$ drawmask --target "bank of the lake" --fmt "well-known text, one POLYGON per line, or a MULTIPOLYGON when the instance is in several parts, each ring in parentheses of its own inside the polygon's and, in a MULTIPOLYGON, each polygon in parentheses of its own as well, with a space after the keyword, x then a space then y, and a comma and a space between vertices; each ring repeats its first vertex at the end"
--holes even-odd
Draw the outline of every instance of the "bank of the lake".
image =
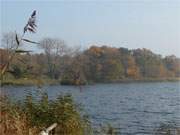
POLYGON ((45 78, 45 79, 43 78, 39 79, 41 78, 35 79, 37 78, 20 78, 18 79, 9 79, 3 80, 3 82, 1 82, 1 85, 4 86, 10 85, 13 86, 31 86, 36 85, 36 86, 51 85, 55 85, 60 84, 60 81, 58 80, 45 78))
MULTIPOLYGON (((78 85, 72 82, 67 82, 65 83, 60 80, 56 79, 44 78, 37 78, 39 79, 33 78, 20 78, 18 79, 6 79, 2 81, 4 82, 1 82, 1 86, 5 86, 9 85, 14 86, 30 86, 37 85, 35 86, 52 85, 78 85)), ((89 85, 99 83, 125 83, 142 82, 176 82, 180 81, 180 77, 174 77, 172 78, 147 78, 135 79, 131 79, 127 78, 119 80, 106 81, 96 82, 90 81, 85 83, 81 83, 81 85, 89 85)))

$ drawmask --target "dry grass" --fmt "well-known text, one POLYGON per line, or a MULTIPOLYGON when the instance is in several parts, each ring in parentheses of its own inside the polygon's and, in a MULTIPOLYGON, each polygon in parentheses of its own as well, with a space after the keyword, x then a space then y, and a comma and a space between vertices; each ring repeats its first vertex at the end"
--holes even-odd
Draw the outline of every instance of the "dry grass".
POLYGON ((14 102, 7 100, 7 97, 2 97, 1 95, 0 106, 1 110, 0 111, 0 129, 1 135, 37 135, 44 129, 48 127, 53 123, 57 123, 59 125, 55 128, 54 133, 56 135, 86 135, 91 133, 91 129, 86 120, 82 118, 77 110, 76 106, 73 102, 71 96, 59 96, 58 100, 53 101, 49 101, 46 95, 42 95, 41 100, 39 101, 34 102, 33 98, 30 96, 25 100, 20 103, 18 102, 14 102))
POLYGON ((37 128, 33 128, 29 127, 29 122, 27 120, 25 115, 21 115, 20 117, 18 113, 17 116, 12 115, 8 112, 2 112, 2 110, 0 115, 1 119, 0 126, 1 135, 33 135, 38 134, 39 130, 37 128))
POLYGON ((40 131, 36 128, 33 128, 29 126, 29 121, 27 119, 26 115, 20 112, 17 107, 14 106, 9 104, 9 102, 5 96, 1 96, 0 101, 0 109, 1 107, 0 114, 0 134, 3 135, 33 135, 38 134, 36 133, 40 131))

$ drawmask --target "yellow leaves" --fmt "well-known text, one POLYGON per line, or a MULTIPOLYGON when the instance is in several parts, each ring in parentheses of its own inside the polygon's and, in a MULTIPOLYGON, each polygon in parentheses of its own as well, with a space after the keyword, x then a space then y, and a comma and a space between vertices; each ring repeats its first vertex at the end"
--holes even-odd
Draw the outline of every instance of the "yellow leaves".
POLYGON ((103 47, 92 46, 89 50, 90 53, 96 55, 97 56, 101 56, 103 54, 109 55, 114 56, 112 55, 118 54, 118 49, 116 48, 103 46, 103 47))
POLYGON ((93 47, 95 46, 91 47, 89 51, 93 54, 97 56, 100 56, 102 54, 103 50, 99 47, 93 47))
POLYGON ((127 69, 127 73, 128 77, 137 78, 139 75, 139 68, 135 66, 134 67, 130 67, 127 69))
POLYGON ((137 66, 135 61, 133 57, 129 57, 128 60, 128 67, 126 71, 128 77, 134 78, 138 78, 140 75, 139 74, 139 70, 138 66, 137 66))

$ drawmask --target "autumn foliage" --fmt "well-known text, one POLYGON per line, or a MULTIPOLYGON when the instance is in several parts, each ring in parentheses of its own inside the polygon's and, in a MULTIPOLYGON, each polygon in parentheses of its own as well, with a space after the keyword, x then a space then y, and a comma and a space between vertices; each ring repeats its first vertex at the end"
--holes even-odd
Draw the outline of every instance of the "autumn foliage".
MULTIPOLYGON (((180 59, 174 56, 169 56, 163 57, 154 53, 147 49, 138 49, 130 50, 126 48, 116 48, 104 46, 100 47, 95 46, 91 46, 90 48, 83 51, 73 52, 70 53, 66 51, 60 53, 53 51, 59 48, 48 48, 49 49, 53 49, 48 52, 47 48, 43 48, 44 53, 36 54, 18 54, 16 58, 13 61, 9 68, 8 73, 6 73, 6 76, 10 76, 13 78, 30 78, 34 76, 38 76, 44 78, 49 78, 58 80, 64 84, 85 84, 91 82, 109 82, 127 80, 129 79, 134 80, 153 79, 157 79, 176 78, 180 77, 180 59)), ((5 64, 7 60, 7 52, 5 49, 1 49, 1 67, 5 64)), ((65 43, 60 50, 67 50, 65 43)))

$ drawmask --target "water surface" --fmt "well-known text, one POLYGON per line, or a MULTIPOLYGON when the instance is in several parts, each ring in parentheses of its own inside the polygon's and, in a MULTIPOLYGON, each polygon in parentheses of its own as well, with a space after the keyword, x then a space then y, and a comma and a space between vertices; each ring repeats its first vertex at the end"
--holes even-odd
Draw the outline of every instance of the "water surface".
MULTIPOLYGON (((91 121, 96 128, 105 123, 110 123, 116 130, 124 135, 148 135, 153 133, 155 128, 161 125, 160 124, 164 123, 168 124, 173 123, 180 127, 180 82, 166 82, 150 83, 131 83, 109 84, 97 84, 93 85, 83 86, 81 92, 79 87, 73 86, 58 86, 60 85, 52 86, 48 86, 44 87, 45 91, 47 92, 50 99, 54 99, 60 94, 64 94, 69 93, 73 96, 76 103, 80 103, 83 107, 85 112, 89 115, 91 121)), ((20 99, 24 98, 27 92, 31 92, 35 94, 37 91, 34 90, 34 87, 27 87, 21 86, 17 87, 11 86, 3 87, 2 92, 7 94, 14 99, 20 99)))

